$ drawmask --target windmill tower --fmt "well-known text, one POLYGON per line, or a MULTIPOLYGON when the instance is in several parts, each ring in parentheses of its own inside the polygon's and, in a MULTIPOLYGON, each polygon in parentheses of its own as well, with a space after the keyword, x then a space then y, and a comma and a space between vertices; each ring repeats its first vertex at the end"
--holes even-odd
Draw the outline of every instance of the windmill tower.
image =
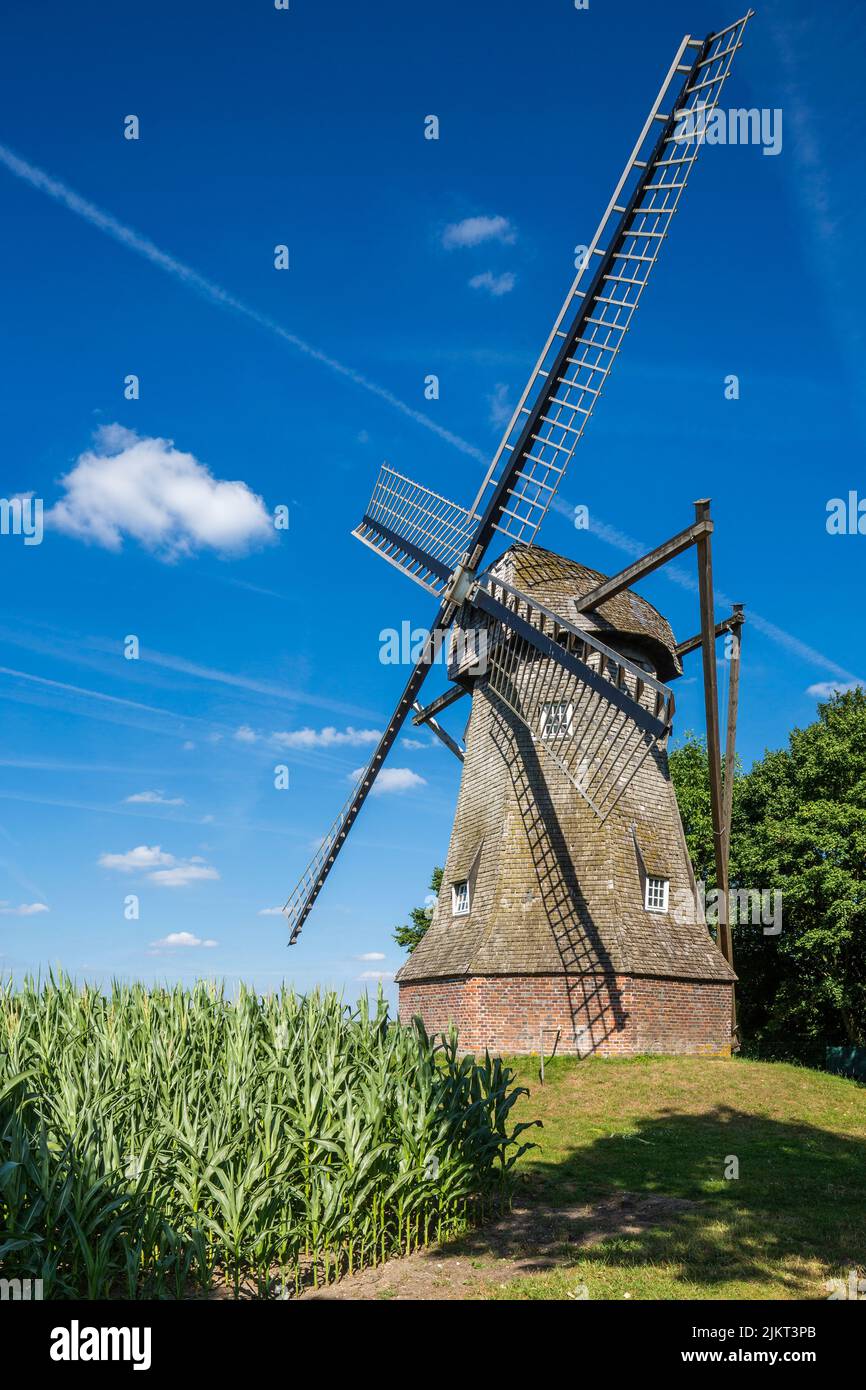
POLYGON ((500 557, 460 616, 462 639, 449 673, 471 696, 463 774, 443 880, 429 930, 399 972, 401 1017, 422 1016, 429 1031, 442 1031, 455 1021, 468 1051, 612 1053, 723 1051, 730 1048, 732 968, 708 934, 700 909, 664 748, 673 712, 672 692, 661 682, 682 673, 681 661, 669 624, 651 605, 626 588, 602 603, 592 599, 605 577, 541 548, 516 545, 500 557), (474 666, 458 660, 461 649, 479 654, 474 666))
POLYGON ((722 631, 734 634, 726 766, 733 766, 741 609, 717 625, 713 614, 710 504, 698 502, 693 524, 610 579, 535 545, 537 533, 622 347, 701 147, 707 116, 717 105, 752 12, 705 40, 683 38, 473 504, 467 509, 383 466, 355 536, 440 600, 427 645, 360 780, 285 906, 294 944, 403 723, 427 724, 465 764, 442 888, 428 933, 399 973, 402 1018, 420 1014, 431 1031, 457 1023, 465 1050, 543 1051, 555 1040, 568 1052, 721 1052, 731 1048, 734 976, 729 929, 723 915, 715 945, 703 919, 667 765, 666 749, 675 703, 667 682, 681 673, 681 656, 702 650, 711 800, 718 885, 726 902, 731 786, 722 780, 714 640, 722 631), (665 618, 630 586, 691 546, 697 550, 701 633, 678 645, 665 618), (442 641, 449 642, 449 688, 423 709, 416 699, 442 641), (472 696, 465 751, 440 726, 436 715, 466 694, 472 696), (502 540, 508 548, 484 571, 481 560, 502 540))

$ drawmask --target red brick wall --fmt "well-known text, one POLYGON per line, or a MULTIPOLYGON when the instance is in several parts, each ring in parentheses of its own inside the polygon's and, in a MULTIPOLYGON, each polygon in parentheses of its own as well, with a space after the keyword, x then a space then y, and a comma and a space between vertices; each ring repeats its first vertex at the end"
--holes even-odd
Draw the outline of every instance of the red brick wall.
POLYGON ((539 1053, 543 1026, 545 1052, 552 1052, 556 1028, 561 1029, 557 1054, 585 1055, 628 1055, 653 1052, 672 1053, 729 1054, 730 1048, 731 985, 721 982, 622 976, 515 975, 455 978, 400 984, 400 1018, 405 1024, 420 1013, 428 1032, 443 1032, 453 1022, 459 1030, 461 1047, 464 1052, 539 1053))

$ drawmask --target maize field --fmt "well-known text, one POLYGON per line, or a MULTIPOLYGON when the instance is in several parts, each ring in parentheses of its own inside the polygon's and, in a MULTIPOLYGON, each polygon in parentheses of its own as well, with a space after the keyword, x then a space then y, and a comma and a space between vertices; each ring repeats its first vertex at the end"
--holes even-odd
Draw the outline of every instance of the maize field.
POLYGON ((118 984, 105 993, 60 977, 43 982, 0 983, 0 1276, 43 1280, 43 1298, 203 1297, 215 1290, 262 1297, 284 1297, 464 1230, 508 1203, 514 1161, 528 1148, 509 1113, 522 1090, 499 1059, 459 1058, 455 1038, 429 1040, 419 1025, 404 1029, 390 1020, 384 999, 350 1008, 332 994, 258 996, 245 988, 231 1000, 220 987, 199 982, 192 990, 118 984))

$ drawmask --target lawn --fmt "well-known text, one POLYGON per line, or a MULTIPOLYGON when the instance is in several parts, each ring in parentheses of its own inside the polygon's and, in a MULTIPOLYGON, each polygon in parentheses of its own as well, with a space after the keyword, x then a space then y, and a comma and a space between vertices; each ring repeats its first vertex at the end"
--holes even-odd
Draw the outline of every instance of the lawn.
POLYGON ((847 1080, 787 1064, 727 1059, 649 1058, 547 1062, 545 1086, 538 1083, 537 1059, 519 1059, 512 1063, 532 1094, 518 1103, 517 1119, 540 1118, 545 1128, 530 1134, 540 1145, 521 1160, 515 1206, 563 1213, 561 1238, 547 1252, 552 1267, 486 1285, 485 1297, 540 1299, 559 1298, 828 1298, 825 1282, 866 1266, 866 1088, 847 1080), (737 1162, 739 1177, 725 1177, 732 1156, 737 1162))

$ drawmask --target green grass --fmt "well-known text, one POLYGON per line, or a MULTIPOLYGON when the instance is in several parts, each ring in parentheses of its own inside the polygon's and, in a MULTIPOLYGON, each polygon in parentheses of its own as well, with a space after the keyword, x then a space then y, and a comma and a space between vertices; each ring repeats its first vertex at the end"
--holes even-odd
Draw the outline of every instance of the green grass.
POLYGON ((545 1128, 532 1134, 541 1146, 524 1155, 518 1166, 517 1203, 565 1208, 609 1202, 620 1193, 681 1199, 691 1205, 675 1206, 648 1229, 634 1233, 610 1230, 588 1249, 573 1243, 561 1269, 518 1278, 495 1290, 492 1297, 537 1299, 568 1298, 584 1283, 591 1298, 827 1298, 825 1282, 866 1264, 866 1089, 853 1082, 789 1064, 703 1058, 639 1058, 630 1060, 548 1061, 544 1088, 538 1084, 537 1060, 523 1058, 511 1064, 532 1095, 519 1101, 516 1118, 541 1118, 545 1128), (724 1178, 727 1156, 739 1159, 739 1178, 724 1178))

